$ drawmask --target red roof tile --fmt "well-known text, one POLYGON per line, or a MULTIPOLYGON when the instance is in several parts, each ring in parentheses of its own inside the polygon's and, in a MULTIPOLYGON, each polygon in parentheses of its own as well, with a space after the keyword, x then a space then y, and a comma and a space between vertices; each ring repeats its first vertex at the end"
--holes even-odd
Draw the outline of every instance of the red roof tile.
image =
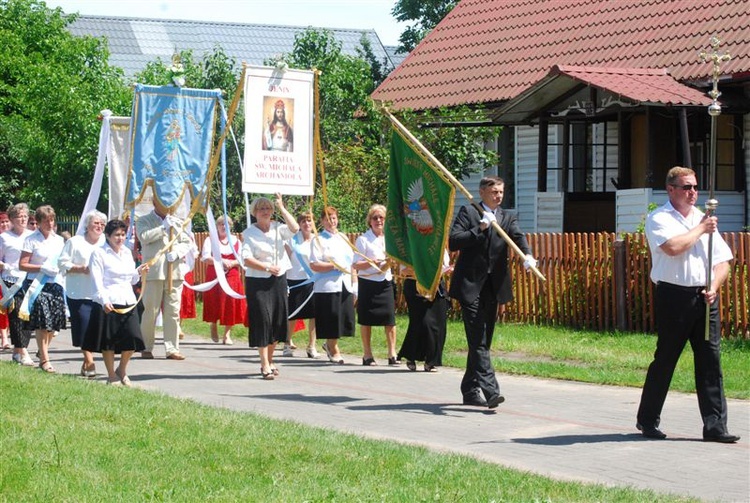
POLYGON ((394 107, 419 109, 503 101, 508 100, 541 79, 556 65, 602 67, 667 69, 673 78, 682 81, 704 80, 710 75, 712 65, 699 61, 698 52, 710 49, 709 38, 715 34, 722 42, 721 50, 732 54, 732 60, 723 64, 722 69, 726 75, 750 72, 750 0, 525 0, 462 0, 379 87, 371 96, 377 100, 391 102, 394 107))
POLYGON ((536 83, 508 101, 501 107, 492 112, 495 121, 508 124, 527 123, 553 102, 558 100, 560 95, 566 94, 582 83, 593 86, 612 94, 616 98, 623 98, 641 104, 696 106, 708 106, 712 100, 703 92, 679 83, 662 69, 622 68, 610 68, 555 65, 548 74, 536 83))

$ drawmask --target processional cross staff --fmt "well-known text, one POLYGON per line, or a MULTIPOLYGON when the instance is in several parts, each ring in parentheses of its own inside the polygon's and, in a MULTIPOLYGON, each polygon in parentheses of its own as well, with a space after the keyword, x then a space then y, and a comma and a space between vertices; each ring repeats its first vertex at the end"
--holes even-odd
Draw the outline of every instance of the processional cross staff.
MULTIPOLYGON (((711 62, 713 66, 712 73, 712 88, 707 94, 712 98, 712 102, 708 107, 708 113, 711 118, 708 183, 709 199, 705 202, 706 216, 712 216, 718 206, 718 202, 714 197, 714 180, 716 171, 717 147, 717 120, 722 111, 718 99, 721 94, 718 89, 718 83, 721 73, 721 64, 731 59, 729 53, 719 53, 720 39, 713 35, 709 41, 713 51, 709 53, 702 51, 699 55, 702 62, 711 62)), ((708 257, 706 269, 706 291, 710 290, 712 278, 713 232, 708 235, 708 257)), ((706 302, 705 331, 705 340, 709 340, 710 315, 710 305, 706 302)))

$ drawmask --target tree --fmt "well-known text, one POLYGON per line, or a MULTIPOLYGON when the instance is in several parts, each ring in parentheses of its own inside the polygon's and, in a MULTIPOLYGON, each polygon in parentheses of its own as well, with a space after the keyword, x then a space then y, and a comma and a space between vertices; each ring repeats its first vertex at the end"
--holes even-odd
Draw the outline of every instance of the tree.
POLYGON ((42 2, 35 0, 2 0, 0 5, 0 91, 0 164, 4 167, 0 182, 0 208, 23 200, 33 208, 41 204, 52 204, 59 213, 79 213, 89 189, 96 160, 100 123, 96 120, 101 110, 107 108, 120 115, 128 115, 130 106, 130 92, 124 83, 122 71, 108 64, 109 51, 104 40, 91 37, 74 37, 65 29, 76 17, 65 15, 61 9, 50 9, 42 2))
MULTIPOLYGON (((342 231, 362 231, 364 214, 373 202, 384 203, 386 195, 388 158, 387 149, 383 141, 382 119, 376 111, 369 97, 376 85, 375 77, 377 70, 366 60, 367 46, 362 47, 359 57, 343 54, 340 44, 329 30, 317 30, 310 28, 296 36, 293 51, 280 57, 292 68, 319 70, 320 120, 320 130, 327 191, 326 195, 328 204, 336 206, 339 211, 342 231)), ((314 211, 319 214, 324 200, 321 190, 317 190, 314 211)), ((300 208, 307 203, 299 198, 290 200, 291 207, 300 208)), ((267 61, 272 66, 276 61, 267 61)))
POLYGON ((399 39, 399 52, 407 53, 414 49, 419 42, 458 4, 458 0, 398 0, 392 10, 392 14, 396 20, 403 22, 416 21, 403 31, 399 39))
MULTIPOLYGON (((225 53, 223 48, 217 46, 209 53, 205 53, 200 61, 194 58, 192 51, 186 50, 180 52, 179 57, 183 67, 186 87, 201 89, 222 89, 223 99, 227 111, 237 89, 240 75, 236 61, 225 53)), ((241 164, 238 152, 244 152, 244 114, 241 106, 234 118, 232 126, 235 135, 228 135, 225 140, 227 180, 227 202, 228 212, 235 223, 235 231, 244 228, 245 218, 244 198, 241 189, 241 164), (236 138, 237 145, 233 144, 236 138)), ((163 62, 160 58, 148 64, 144 70, 136 75, 136 80, 143 84, 154 85, 167 85, 172 84, 170 68, 173 62, 163 62)), ((209 202, 215 210, 215 217, 224 212, 221 206, 221 180, 218 168, 210 188, 209 202)), ((206 230, 205 222, 202 216, 196 216, 193 221, 195 230, 200 231, 206 230)), ((217 140, 221 132, 217 126, 217 140)))

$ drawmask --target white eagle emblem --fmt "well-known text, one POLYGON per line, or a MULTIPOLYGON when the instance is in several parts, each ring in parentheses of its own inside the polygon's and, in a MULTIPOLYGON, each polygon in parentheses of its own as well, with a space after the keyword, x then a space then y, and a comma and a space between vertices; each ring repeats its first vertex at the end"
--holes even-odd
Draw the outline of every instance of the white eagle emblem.
POLYGON ((411 220, 411 222, 419 233, 425 235, 432 233, 434 228, 433 221, 428 208, 427 202, 423 195, 423 180, 420 178, 411 183, 407 192, 407 199, 404 208, 406 217, 411 220))

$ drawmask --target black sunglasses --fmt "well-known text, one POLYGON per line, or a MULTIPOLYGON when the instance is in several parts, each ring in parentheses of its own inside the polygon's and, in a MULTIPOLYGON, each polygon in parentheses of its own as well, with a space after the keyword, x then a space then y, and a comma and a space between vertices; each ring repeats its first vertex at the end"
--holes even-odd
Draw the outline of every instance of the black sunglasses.
POLYGON ((680 185, 671 184, 673 187, 680 188, 685 191, 689 191, 695 189, 693 190, 698 191, 699 188, 697 184, 693 185, 690 184, 680 185))

